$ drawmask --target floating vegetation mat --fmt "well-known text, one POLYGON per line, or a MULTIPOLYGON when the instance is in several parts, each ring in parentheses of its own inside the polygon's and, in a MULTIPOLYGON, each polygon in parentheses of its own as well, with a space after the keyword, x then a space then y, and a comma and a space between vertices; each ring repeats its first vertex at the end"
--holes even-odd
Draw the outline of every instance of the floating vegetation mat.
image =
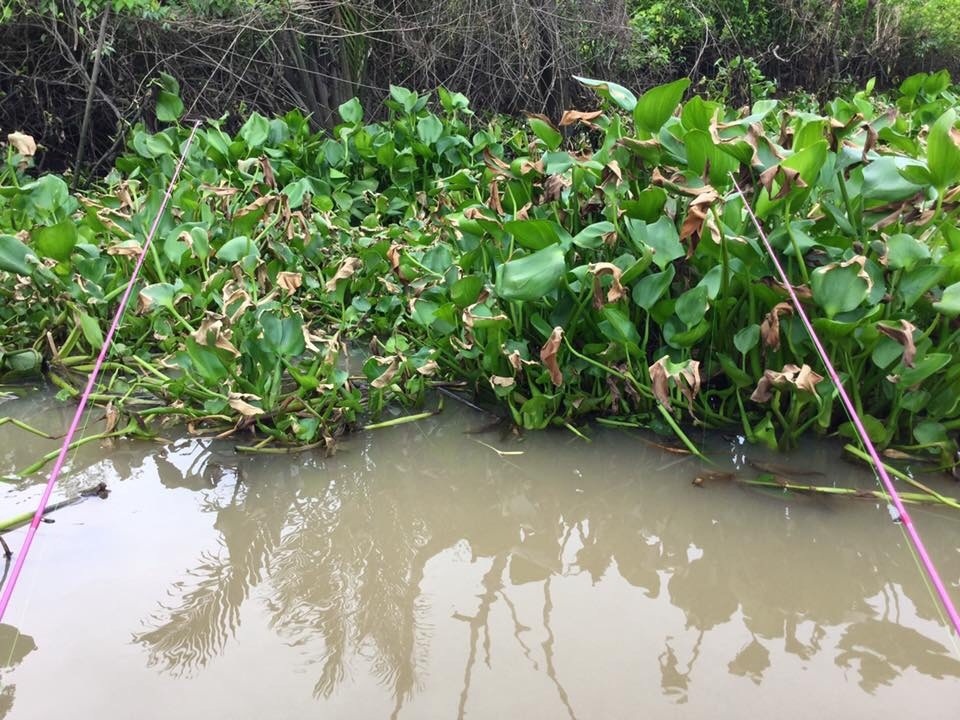
MULTIPOLYGON (((437 97, 393 87, 386 121, 368 122, 357 99, 340 106, 341 124, 330 133, 313 134, 299 111, 272 120, 253 113, 232 136, 222 121, 208 120, 199 131, 144 267, 136 301, 121 328, 94 401, 107 408, 105 433, 153 437, 174 422, 194 432, 238 436, 246 448, 332 447, 337 436, 361 423, 375 422, 386 407, 415 406, 432 385, 459 385, 507 414, 523 430, 563 425, 579 434, 588 418, 673 433, 694 452, 690 428, 731 426, 753 441, 787 448, 804 432, 853 434, 766 254, 732 183, 735 178, 767 230, 876 442, 948 467, 956 461, 955 431, 960 425, 960 228, 960 154, 956 99, 944 73, 910 77, 892 100, 874 98, 870 88, 828 104, 818 113, 796 111, 769 99, 739 110, 696 96, 685 100, 687 80, 655 88, 640 96, 611 83, 582 79, 597 92, 601 110, 479 121, 463 95, 440 90, 437 97)), ((14 375, 42 367, 66 399, 78 394, 187 137, 176 82, 165 76, 157 102, 159 133, 133 128, 126 153, 104 181, 75 195, 61 176, 32 174, 34 138, 10 134, 0 181, 0 366, 14 375)))

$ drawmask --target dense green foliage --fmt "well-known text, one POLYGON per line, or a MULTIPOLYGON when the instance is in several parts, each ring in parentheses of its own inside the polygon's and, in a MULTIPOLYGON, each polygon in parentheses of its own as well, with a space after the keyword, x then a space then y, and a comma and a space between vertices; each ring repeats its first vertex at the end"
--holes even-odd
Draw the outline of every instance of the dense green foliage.
MULTIPOLYGON (((341 122, 331 134, 314 134, 298 111, 272 120, 253 113, 233 136, 212 120, 200 129, 144 270, 137 311, 124 322, 101 397, 135 418, 129 429, 148 434, 154 416, 179 417, 199 425, 234 425, 282 441, 317 442, 394 402, 415 402, 433 381, 464 381, 489 401, 500 403, 523 429, 577 425, 588 418, 671 430, 688 443, 681 425, 739 426, 751 440, 784 446, 810 430, 850 434, 832 388, 816 372, 820 362, 778 283, 733 183, 735 176, 770 235, 878 442, 927 447, 953 461, 952 433, 960 424, 960 230, 960 154, 955 93, 944 73, 907 79, 895 107, 883 106, 866 91, 833 101, 820 113, 794 111, 767 99, 742 112, 696 96, 682 103, 688 80, 655 88, 638 97, 620 85, 582 79, 606 101, 603 111, 529 117, 524 127, 502 119, 478 125, 464 96, 441 90, 436 107, 428 96, 393 87, 387 121, 368 123, 356 98, 340 106, 341 122), (362 339, 361 373, 349 374, 342 345, 362 339)), ((156 112, 170 126, 154 135, 139 126, 103 187, 74 197, 55 174, 30 178, 30 147, 10 143, 0 193, 0 343, 6 352, 34 347, 48 354, 57 383, 75 386, 102 336, 189 130, 174 123, 183 110, 175 81, 165 77, 156 112)))

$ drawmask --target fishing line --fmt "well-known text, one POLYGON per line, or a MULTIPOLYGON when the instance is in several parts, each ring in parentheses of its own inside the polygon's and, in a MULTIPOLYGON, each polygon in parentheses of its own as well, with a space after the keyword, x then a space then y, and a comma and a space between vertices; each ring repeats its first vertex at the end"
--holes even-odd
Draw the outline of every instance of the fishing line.
POLYGON ((735 178, 731 175, 733 184, 744 203, 745 208, 758 232, 760 238, 781 279, 796 312, 810 337, 839 396, 862 442, 874 465, 877 473, 897 512, 899 520, 905 530, 922 565, 952 623, 955 633, 960 637, 960 616, 931 558, 874 445, 870 439, 865 427, 838 374, 804 309, 787 275, 751 206, 735 178))
POLYGON ((26 558, 42 519, 51 495, 70 451, 70 446, 83 418, 86 405, 93 391, 100 371, 126 308, 150 246, 161 220, 200 124, 199 120, 194 122, 164 195, 160 206, 147 235, 102 345, 98 356, 91 371, 68 430, 66 434, 35 513, 6 584, 0 597, 0 622, 3 619, 26 558))

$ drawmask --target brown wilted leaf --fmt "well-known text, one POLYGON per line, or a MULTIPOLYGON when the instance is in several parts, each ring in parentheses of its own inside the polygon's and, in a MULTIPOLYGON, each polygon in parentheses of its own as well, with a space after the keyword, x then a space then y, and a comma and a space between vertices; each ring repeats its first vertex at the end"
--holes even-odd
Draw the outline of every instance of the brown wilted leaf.
MULTIPOLYGON (((505 355, 508 361, 515 372, 520 372, 524 365, 537 365, 536 361, 523 359, 519 351, 515 350, 509 353, 504 352, 505 355)), ((501 350, 503 351, 506 349, 502 347, 501 350)))
POLYGON ((238 393, 230 392, 228 396, 228 403, 234 410, 238 412, 246 418, 255 417, 264 414, 264 410, 247 402, 248 399, 258 401, 262 399, 256 395, 247 393, 238 393))
POLYGON ((264 178, 265 184, 272 190, 276 190, 277 186, 270 161, 266 156, 259 156, 259 162, 264 178))
POLYGON ((669 385, 669 376, 666 366, 669 356, 664 356, 647 368, 651 378, 651 389, 656 399, 668 410, 673 410, 670 400, 669 385))
POLYGON ((378 389, 382 389, 388 386, 398 371, 398 360, 397 356, 390 356, 385 358, 376 358, 376 362, 382 365, 386 364, 386 369, 374 380, 371 383, 371 387, 378 389))
POLYGON ((864 143, 861 159, 865 164, 868 160, 868 154, 876 146, 878 139, 878 133, 869 123, 865 123, 863 126, 867 136, 864 143))
POLYGON ((527 158, 522 158, 519 163, 519 171, 521 175, 526 175, 529 173, 534 172, 538 174, 543 174, 544 168, 543 160, 538 158, 535 162, 527 158))
POLYGON ((701 387, 701 379, 699 369, 700 361, 692 360, 688 360, 683 368, 679 372, 677 379, 680 391, 684 396, 688 403, 688 407, 692 415, 693 402, 695 397, 699 394, 701 387))
POLYGON ((759 179, 762 186, 767 190, 768 194, 773 201, 787 196, 794 187, 804 188, 808 186, 801 177, 799 171, 789 168, 783 167, 781 163, 769 168, 761 174, 759 179), (779 183, 779 189, 774 196, 773 185, 775 181, 779 183))
POLYGON ((768 402, 773 398, 772 389, 793 388, 807 392, 816 396, 816 385, 825 378, 812 370, 809 365, 805 364, 801 367, 791 364, 786 364, 781 371, 765 370, 763 375, 750 398, 753 402, 762 403, 768 402))
POLYGON ((205 183, 201 185, 201 189, 210 193, 219 198, 227 198, 231 197, 239 192, 239 188, 228 186, 216 186, 205 183))
POLYGON ((244 287, 241 281, 232 280, 224 285, 222 292, 222 310, 229 315, 229 320, 230 324, 235 323, 238 317, 249 307, 253 306, 253 302, 249 293, 244 287))
POLYGON ((562 327, 556 326, 547 341, 541 349, 540 354, 541 360, 548 370, 552 381, 555 386, 560 386, 563 382, 563 376, 558 364, 557 357, 564 331, 562 327))
POLYGON ((297 272, 284 271, 280 271, 277 276, 277 285, 285 291, 289 297, 302 286, 303 280, 302 274, 297 272))
POLYGON ((117 426, 119 418, 119 412, 112 402, 109 402, 105 409, 105 427, 104 432, 108 434, 113 432, 117 426))
POLYGON ((485 165, 496 175, 511 176, 510 165, 501 159, 493 155, 488 148, 484 148, 482 155, 485 165))
POLYGON ((907 367, 912 368, 915 366, 915 359, 917 350, 913 340, 913 333, 917 328, 909 321, 901 319, 899 329, 890 327, 879 323, 876 326, 877 330, 884 335, 898 342, 903 348, 903 362, 907 367))
POLYGON ((775 351, 779 349, 780 345, 780 316, 784 314, 792 316, 793 310, 792 304, 785 302, 776 305, 765 317, 761 324, 760 329, 761 336, 764 346, 770 348, 775 351))
POLYGON ((337 286, 338 281, 350 278, 362 265, 361 259, 352 256, 344 258, 334 276, 325 283, 325 289, 331 292, 335 291, 337 286))
POLYGON ((701 379, 699 369, 700 361, 692 360, 687 360, 682 365, 670 367, 669 355, 665 355, 648 368, 651 378, 651 389, 656 399, 669 410, 673 409, 670 400, 669 384, 671 377, 676 386, 687 401, 689 412, 693 415, 693 401, 700 391, 701 387, 701 379))
POLYGON ((591 121, 601 116, 603 111, 599 110, 586 112, 573 110, 565 110, 559 122, 559 127, 566 127, 578 123, 582 123, 592 127, 597 127, 591 121))
POLYGON ((493 388, 500 387, 508 388, 515 386, 515 379, 511 377, 493 375, 488 379, 493 388))
POLYGON ((390 246, 387 252, 387 258, 392 270, 396 273, 399 270, 402 245, 393 242, 390 246))
POLYGON ((601 181, 601 185, 606 186, 612 185, 617 186, 623 182, 623 176, 621 168, 619 164, 616 160, 610 160, 604 168, 601 181))
POLYGON ((489 191, 489 198, 486 205, 492 210, 499 215, 503 215, 504 212, 501 200, 499 188, 499 181, 495 179, 490 182, 488 187, 489 191))
POLYGON ((552 202, 560 199, 564 190, 571 185, 571 181, 560 175, 551 175, 546 178, 543 183, 543 192, 541 198, 541 202, 546 203, 552 202))
POLYGON ((688 207, 686 216, 679 231, 679 238, 681 243, 687 242, 687 258, 692 256, 702 235, 702 229, 711 206, 718 200, 719 196, 716 190, 709 185, 701 188, 701 192, 693 198, 688 207))
POLYGON ((37 150, 37 144, 32 136, 17 132, 7 134, 7 139, 10 144, 18 154, 24 157, 33 157, 37 150))
POLYGON ((232 217, 239 218, 256 211, 260 209, 264 209, 265 214, 270 214, 273 208, 277 203, 277 196, 269 194, 258 197, 250 203, 236 211, 232 217))
POLYGON ((439 369, 438 363, 434 360, 430 360, 425 363, 416 369, 417 373, 424 376, 429 377, 433 376, 439 369))
POLYGON ((594 298, 593 303, 595 308, 601 309, 604 304, 601 277, 608 274, 612 276, 612 283, 606 295, 606 302, 610 303, 614 303, 625 297, 627 294, 621 283, 621 279, 622 273, 621 269, 612 263, 606 262, 602 262, 589 265, 589 270, 594 276, 594 298))
POLYGON ((231 330, 223 328, 223 319, 209 312, 201 323, 200 327, 193 333, 192 337, 198 344, 209 347, 213 346, 231 353, 236 357, 242 355, 230 340, 231 330))
POLYGON ((138 241, 134 240, 128 240, 111 246, 107 248, 107 254, 113 256, 138 257, 142 252, 142 247, 138 241))

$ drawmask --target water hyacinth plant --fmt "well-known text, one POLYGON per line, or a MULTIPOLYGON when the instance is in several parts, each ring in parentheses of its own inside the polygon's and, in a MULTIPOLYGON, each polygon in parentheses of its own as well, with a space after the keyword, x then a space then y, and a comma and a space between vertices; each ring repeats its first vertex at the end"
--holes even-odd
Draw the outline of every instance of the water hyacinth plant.
MULTIPOLYGON (((786 448, 805 432, 853 434, 773 271, 732 181, 747 189, 747 201, 760 218, 877 443, 930 452, 953 464, 960 417, 960 229, 960 150, 955 93, 945 73, 909 77, 894 104, 873 98, 871 86, 815 113, 790 110, 771 98, 739 110, 696 96, 685 100, 685 79, 636 95, 622 86, 584 78, 603 104, 597 111, 478 122, 465 96, 442 89, 435 96, 392 87, 385 120, 369 121, 357 99, 340 106, 341 125, 316 135, 296 110, 278 119, 252 114, 233 135, 211 120, 200 131, 146 264, 136 312, 125 319, 100 398, 130 417, 133 430, 148 436, 171 420, 283 444, 330 444, 336 435, 391 403, 418 403, 432 383, 463 382, 527 430, 563 425, 577 432, 585 419, 672 431, 692 448, 688 428, 733 426, 753 441, 786 448)), ((31 150, 11 138, 0 180, 0 350, 43 352, 51 379, 72 395, 93 354, 186 138, 174 87, 161 100, 166 129, 154 134, 135 127, 126 153, 103 183, 74 196, 58 176, 31 177, 31 150)))

